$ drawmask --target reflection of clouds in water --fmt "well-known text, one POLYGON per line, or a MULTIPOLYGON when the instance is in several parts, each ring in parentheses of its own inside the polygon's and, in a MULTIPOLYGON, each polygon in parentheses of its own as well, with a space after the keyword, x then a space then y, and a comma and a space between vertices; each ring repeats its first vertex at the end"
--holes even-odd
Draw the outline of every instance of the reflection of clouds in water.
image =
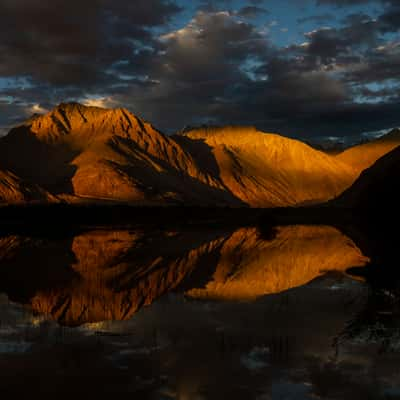
POLYGON ((267 347, 254 347, 250 352, 246 354, 241 357, 241 363, 248 369, 252 371, 256 371, 264 368, 269 365, 268 358, 271 350, 267 347))
POLYGON ((31 347, 33 343, 29 343, 21 341, 19 342, 5 342, 7 343, 0 342, 0 354, 5 354, 14 353, 12 354, 19 353, 24 353, 28 351, 31 347))
POLYGON ((319 398, 312 393, 312 386, 308 383, 297 383, 282 381, 272 384, 271 391, 271 400, 279 399, 302 400, 310 400, 319 398))

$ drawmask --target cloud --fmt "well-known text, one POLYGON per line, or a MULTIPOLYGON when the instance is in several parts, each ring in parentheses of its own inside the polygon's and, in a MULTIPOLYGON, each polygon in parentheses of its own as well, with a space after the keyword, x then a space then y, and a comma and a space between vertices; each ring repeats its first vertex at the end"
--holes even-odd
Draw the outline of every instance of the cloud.
POLYGON ((268 10, 262 7, 252 6, 245 6, 238 10, 235 14, 238 16, 246 18, 255 18, 262 15, 266 15, 269 14, 268 10))
MULTIPOLYGON (((74 100, 101 107, 126 107, 154 123, 161 129, 172 132, 188 125, 205 123, 222 124, 252 124, 264 130, 304 136, 341 135, 393 126, 398 122, 400 49, 394 34, 400 25, 397 16, 399 1, 380 2, 383 11, 375 19, 364 13, 347 12, 347 17, 339 21, 330 13, 300 18, 299 23, 309 22, 317 25, 315 29, 305 34, 304 39, 285 47, 279 47, 271 43, 268 31, 260 25, 257 17, 265 14, 268 3, 260 0, 247 1, 241 8, 233 1, 198 1, 201 8, 190 20, 175 19, 181 10, 174 2, 165 0, 93 0, 83 1, 2 0, 0 4, 0 76, 13 84, 0 86, 0 129, 14 125, 37 110, 48 110, 60 101, 74 100)), ((345 6, 364 2, 319 0, 319 4, 345 6)), ((271 20, 282 21, 275 14, 271 20)), ((277 28, 285 29, 286 23, 277 28)), ((289 26, 291 34, 296 30, 289 26)))
POLYGON ((381 15, 379 19, 381 26, 381 30, 384 32, 398 32, 400 29, 400 2, 395 0, 390 1, 390 7, 387 8, 383 15, 381 15))
POLYGON ((164 0, 137 0, 133 2, 126 0, 117 1, 107 0, 68 1, 60 0, 47 1, 37 0, 1 0, 0 5, 0 24, 2 32, 0 40, 0 76, 25 76, 35 82, 48 83, 59 86, 78 85, 92 86, 96 84, 102 84, 115 78, 108 69, 116 62, 127 57, 143 42, 151 43, 150 27, 163 25, 180 10, 174 3, 164 0))
POLYGON ((112 97, 90 97, 92 98, 87 98, 82 100, 81 103, 89 107, 110 108, 117 106, 117 104, 112 97))
MULTIPOLYGON (((208 117, 214 117, 213 110, 220 99, 225 97, 236 86, 250 79, 242 68, 244 64, 258 62, 268 54, 268 43, 253 25, 244 22, 227 12, 208 12, 200 11, 185 27, 164 35, 160 39, 161 43, 158 53, 144 52, 138 54, 132 65, 121 66, 121 71, 139 66, 140 70, 149 74, 156 83, 145 92, 135 103, 136 107, 145 110, 151 108, 146 114, 152 119, 160 121, 163 125, 178 128, 184 125, 191 118, 199 122, 208 117)), ((118 96, 122 101, 129 100, 136 88, 132 87, 125 93, 118 96)))

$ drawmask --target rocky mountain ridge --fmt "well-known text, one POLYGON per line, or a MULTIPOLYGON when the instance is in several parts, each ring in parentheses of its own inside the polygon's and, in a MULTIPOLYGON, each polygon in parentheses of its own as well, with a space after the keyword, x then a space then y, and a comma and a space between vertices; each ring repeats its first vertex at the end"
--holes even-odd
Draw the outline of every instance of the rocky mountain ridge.
POLYGON ((179 135, 167 136, 142 119, 123 108, 111 109, 84 106, 77 103, 63 103, 45 115, 36 115, 10 131, 8 135, 0 139, 0 202, 5 203, 36 201, 107 201, 143 205, 172 205, 249 207, 283 207, 322 203, 337 197, 353 183, 364 169, 400 142, 400 135, 394 135, 332 155, 315 149, 300 141, 274 134, 261 132, 252 127, 200 128, 186 131, 179 135))

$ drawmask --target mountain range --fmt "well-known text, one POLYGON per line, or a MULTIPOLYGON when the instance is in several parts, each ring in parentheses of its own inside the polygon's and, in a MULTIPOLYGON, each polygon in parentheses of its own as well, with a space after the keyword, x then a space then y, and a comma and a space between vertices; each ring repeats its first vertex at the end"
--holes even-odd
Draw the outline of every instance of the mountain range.
POLYGON ((362 172, 400 144, 400 130, 395 130, 380 139, 348 149, 338 154, 328 154, 299 141, 274 134, 261 132, 252 127, 201 128, 170 136, 165 135, 147 122, 124 109, 106 109, 84 106, 77 103, 64 103, 45 115, 36 115, 10 131, 8 135, 0 139, 0 203, 50 202, 121 202, 140 205, 172 205, 176 204, 210 206, 286 207, 322 203, 338 197, 354 183, 362 172))

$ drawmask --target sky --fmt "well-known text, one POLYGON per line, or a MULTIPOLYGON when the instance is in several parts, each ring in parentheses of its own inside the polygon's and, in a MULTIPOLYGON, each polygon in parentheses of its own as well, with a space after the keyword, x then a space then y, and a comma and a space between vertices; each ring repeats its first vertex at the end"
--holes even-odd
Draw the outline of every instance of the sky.
POLYGON ((163 132, 172 133, 189 126, 207 125, 253 125, 263 131, 304 138, 339 138, 360 137, 400 126, 400 0, 84 0, 0 0, 0 134, 36 113, 45 113, 61 102, 73 101, 104 107, 123 107, 149 121, 163 132))

